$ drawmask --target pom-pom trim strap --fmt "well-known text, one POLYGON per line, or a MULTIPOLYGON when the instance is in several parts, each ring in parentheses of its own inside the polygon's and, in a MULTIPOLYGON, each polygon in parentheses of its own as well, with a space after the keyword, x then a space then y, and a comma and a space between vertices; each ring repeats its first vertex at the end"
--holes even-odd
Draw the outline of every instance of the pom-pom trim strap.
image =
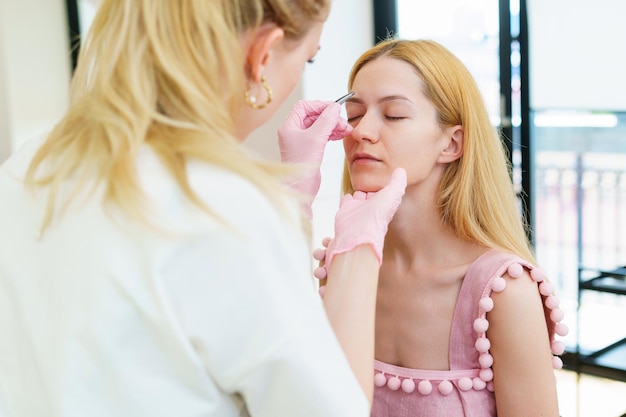
POLYGON ((429 395, 437 392, 442 395, 449 395, 456 389, 462 391, 489 389, 487 390, 493 391, 493 384, 489 381, 485 381, 481 375, 481 371, 477 369, 445 371, 429 370, 418 370, 400 367, 384 363, 379 361, 375 361, 374 385, 379 388, 385 387, 393 391, 400 390, 407 394, 414 394, 429 395))
POLYGON ((513 280, 522 277, 524 266, 528 269, 532 280, 537 283, 545 308, 550 311, 549 316, 555 323, 556 334, 552 334, 550 340, 551 349, 553 356, 553 369, 560 369, 563 361, 557 356, 563 354, 564 346, 562 342, 556 339, 556 335, 565 336, 568 332, 567 326, 560 321, 565 317, 559 306, 559 300, 553 293, 553 288, 545 279, 545 275, 542 269, 534 267, 529 263, 514 262, 509 264, 504 264, 489 281, 482 292, 478 307, 478 317, 474 320, 473 327, 477 335, 475 346, 479 354, 479 360, 482 370, 487 372, 493 361, 489 353, 490 343, 486 335, 489 323, 486 317, 487 313, 492 310, 494 303, 490 293, 504 291, 508 283, 503 276, 506 272, 513 280))

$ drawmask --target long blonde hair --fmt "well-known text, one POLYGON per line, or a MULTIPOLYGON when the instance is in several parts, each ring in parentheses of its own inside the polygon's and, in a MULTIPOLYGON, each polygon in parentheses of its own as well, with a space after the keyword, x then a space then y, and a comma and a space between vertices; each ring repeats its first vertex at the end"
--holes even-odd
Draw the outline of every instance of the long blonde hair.
MULTIPOLYGON (((463 63, 445 47, 431 40, 412 40, 386 39, 361 55, 352 68, 349 80, 350 88, 358 72, 369 62, 383 56, 401 60, 413 66, 422 82, 424 94, 436 109, 439 125, 444 128, 462 124, 464 130, 463 153, 461 157, 447 166, 439 190, 437 205, 442 221, 451 228, 459 238, 479 243, 487 247, 504 249, 516 254, 530 262, 534 262, 534 255, 526 234, 526 227, 522 219, 510 174, 510 168, 505 148, 490 120, 482 97, 475 81, 463 63)), ((344 170, 343 188, 345 192, 353 192, 347 166, 344 170)))
POLYGON ((306 34, 312 22, 326 18, 330 0, 104 0, 82 45, 70 92, 70 105, 66 114, 55 127, 32 161, 26 176, 26 184, 32 188, 47 187, 48 200, 43 229, 47 227, 57 213, 86 188, 87 184, 104 185, 104 204, 115 206, 131 216, 145 218, 144 205, 135 165, 138 150, 145 142, 153 148, 187 197, 197 205, 209 211, 190 186, 185 170, 186 162, 195 159, 220 166, 245 176, 278 202, 282 199, 277 179, 280 170, 274 165, 257 161, 248 156, 234 137, 234 119, 242 105, 247 79, 240 43, 242 34, 269 21, 284 29, 287 39, 298 40, 306 34), (76 181, 61 205, 58 201, 60 187, 70 178, 76 181))

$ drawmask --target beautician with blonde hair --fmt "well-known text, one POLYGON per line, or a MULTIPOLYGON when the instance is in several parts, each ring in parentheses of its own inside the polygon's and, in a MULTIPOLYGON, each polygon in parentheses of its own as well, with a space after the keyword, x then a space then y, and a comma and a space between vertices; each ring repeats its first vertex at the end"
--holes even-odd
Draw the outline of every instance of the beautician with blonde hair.
POLYGON ((269 120, 295 86, 305 65, 319 50, 320 35, 331 4, 328 0, 104 0, 81 49, 67 112, 47 137, 27 143, 0 168, 0 413, 3 417, 136 416, 368 416, 373 388, 372 363, 376 288, 384 234, 405 190, 406 175, 399 169, 385 188, 375 193, 355 193, 345 198, 335 220, 336 247, 328 274, 333 278, 322 304, 313 285, 305 224, 312 200, 319 187, 319 164, 326 144, 352 132, 335 102, 299 102, 279 132, 283 165, 259 161, 248 155, 240 144, 255 129, 269 120))

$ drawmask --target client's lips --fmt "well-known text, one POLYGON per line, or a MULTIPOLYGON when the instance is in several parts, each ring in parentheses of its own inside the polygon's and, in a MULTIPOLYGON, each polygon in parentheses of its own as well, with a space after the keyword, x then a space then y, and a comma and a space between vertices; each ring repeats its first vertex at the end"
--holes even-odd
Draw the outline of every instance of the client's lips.
POLYGON ((374 156, 370 154, 364 153, 357 153, 353 155, 352 160, 354 162, 363 160, 364 161, 380 161, 379 159, 374 156))

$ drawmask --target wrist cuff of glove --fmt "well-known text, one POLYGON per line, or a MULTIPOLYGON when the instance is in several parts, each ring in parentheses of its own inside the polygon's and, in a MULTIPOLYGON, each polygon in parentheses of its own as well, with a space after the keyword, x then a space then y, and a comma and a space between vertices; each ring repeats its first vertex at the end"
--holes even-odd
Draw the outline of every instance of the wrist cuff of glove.
POLYGON ((351 237, 350 239, 333 239, 329 244, 325 259, 325 266, 328 271, 330 269, 334 256, 343 253, 348 252, 360 245, 364 244, 368 244, 372 247, 380 265, 382 264, 382 245, 372 239, 364 237, 359 238, 355 237, 351 237))

